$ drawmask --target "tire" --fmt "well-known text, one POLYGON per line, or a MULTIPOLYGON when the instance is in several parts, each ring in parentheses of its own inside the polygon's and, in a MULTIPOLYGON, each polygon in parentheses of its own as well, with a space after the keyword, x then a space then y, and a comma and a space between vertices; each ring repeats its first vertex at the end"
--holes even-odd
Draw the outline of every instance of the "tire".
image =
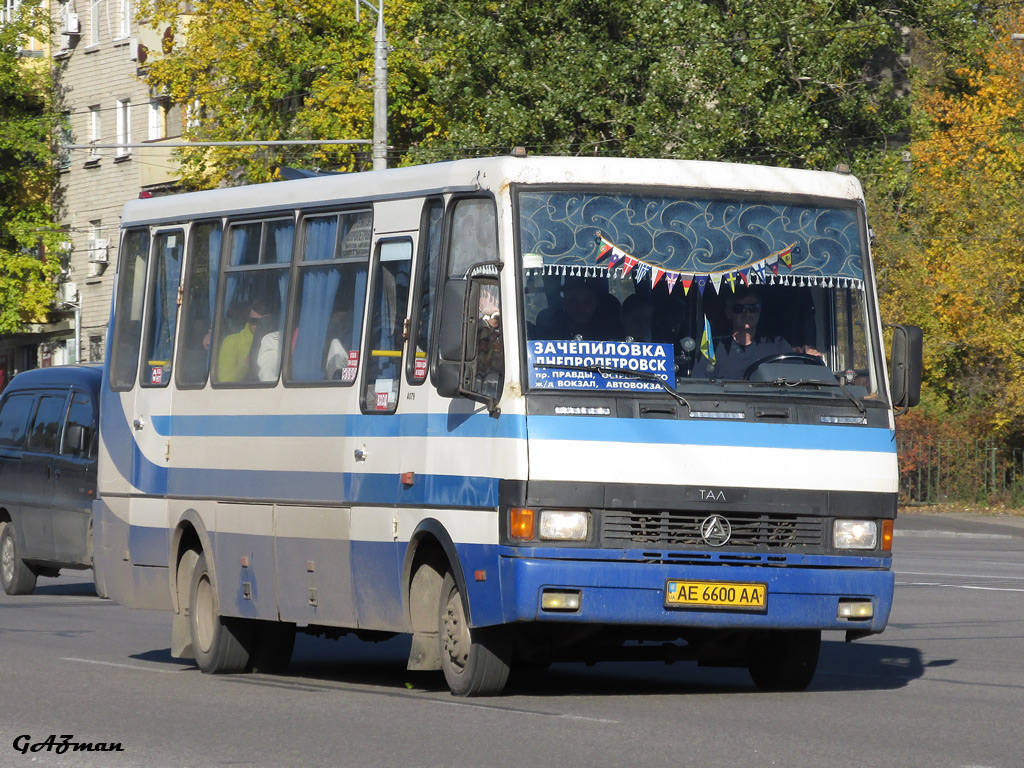
POLYGON ((287 669, 293 653, 296 635, 296 625, 287 623, 266 621, 254 621, 251 645, 251 667, 254 672, 268 674, 280 674, 287 669))
POLYGON ((194 567, 190 588, 189 623, 191 638, 197 665, 202 672, 210 674, 242 672, 248 667, 250 656, 246 646, 252 630, 247 621, 222 617, 219 612, 219 603, 213 576, 208 567, 205 553, 201 553, 194 567))
POLYGON ((25 595, 30 594, 35 590, 37 579, 36 574, 21 559, 18 551, 16 534, 13 523, 0 524, 0 581, 6 594, 11 595, 25 595))
POLYGON ((761 691, 792 692, 803 691, 809 686, 815 674, 820 651, 821 635, 820 630, 779 630, 754 633, 751 638, 748 653, 748 670, 756 687, 761 691))
POLYGON ((452 575, 449 571, 445 576, 442 584, 438 623, 439 647, 442 669, 447 683, 452 693, 457 696, 482 696, 499 694, 504 688, 509 677, 511 649, 508 633, 501 627, 470 628, 463 598, 452 575))

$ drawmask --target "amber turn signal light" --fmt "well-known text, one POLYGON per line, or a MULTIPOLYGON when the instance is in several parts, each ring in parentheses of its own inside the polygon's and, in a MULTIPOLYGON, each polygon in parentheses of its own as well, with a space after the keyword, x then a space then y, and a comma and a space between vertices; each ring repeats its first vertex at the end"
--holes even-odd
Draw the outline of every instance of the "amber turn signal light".
POLYGON ((881 551, 891 551, 892 547, 894 527, 894 520, 882 520, 881 551))
POLYGON ((525 508, 512 508, 510 511, 509 534, 512 539, 523 540, 530 540, 534 538, 535 534, 535 513, 533 509, 525 508))

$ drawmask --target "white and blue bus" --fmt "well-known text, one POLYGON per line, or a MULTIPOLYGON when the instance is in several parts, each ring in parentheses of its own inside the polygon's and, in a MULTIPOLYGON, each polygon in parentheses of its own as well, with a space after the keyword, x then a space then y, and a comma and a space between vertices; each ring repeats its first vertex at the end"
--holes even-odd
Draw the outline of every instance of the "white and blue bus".
POLYGON ((123 605, 171 610, 173 656, 194 658, 204 672, 282 669, 290 660, 296 632, 375 638, 411 634, 410 670, 441 670, 454 694, 500 693, 512 666, 556 661, 664 658, 746 667, 759 689, 803 689, 815 673, 822 630, 844 630, 851 639, 883 631, 892 603, 891 541, 898 500, 894 411, 917 402, 920 378, 920 330, 896 326, 889 386, 861 186, 848 174, 713 163, 639 159, 502 157, 206 191, 130 202, 125 206, 104 382, 94 543, 97 586, 123 605))

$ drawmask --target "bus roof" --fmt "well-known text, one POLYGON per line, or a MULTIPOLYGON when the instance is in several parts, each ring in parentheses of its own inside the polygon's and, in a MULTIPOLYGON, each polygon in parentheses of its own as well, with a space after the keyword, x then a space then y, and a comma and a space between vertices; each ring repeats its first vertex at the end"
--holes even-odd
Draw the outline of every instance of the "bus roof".
POLYGON ((861 200, 862 190, 857 178, 847 174, 731 163, 659 159, 558 157, 542 156, 523 158, 506 156, 477 159, 470 159, 378 171, 334 175, 188 193, 127 202, 123 209, 122 226, 189 220, 227 214, 257 213, 287 208, 358 203, 364 201, 461 191, 496 190, 514 183, 672 187, 752 193, 787 194, 843 200, 861 200))

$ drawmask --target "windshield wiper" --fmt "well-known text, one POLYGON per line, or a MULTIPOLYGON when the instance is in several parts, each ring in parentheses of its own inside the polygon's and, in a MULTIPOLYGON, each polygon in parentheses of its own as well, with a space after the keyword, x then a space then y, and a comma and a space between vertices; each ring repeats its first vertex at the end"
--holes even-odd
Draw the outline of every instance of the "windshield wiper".
POLYGON ((832 387, 840 389, 843 393, 856 407, 859 413, 863 414, 867 412, 862 400, 852 393, 844 383, 837 379, 833 380, 802 379, 794 380, 780 378, 771 383, 782 385, 789 387, 796 387, 808 385, 832 387))
POLYGON ((692 410, 688 401, 672 388, 662 379, 654 374, 642 371, 636 371, 616 366, 600 365, 569 365, 538 363, 535 368, 581 371, 609 375, 621 375, 655 383, 681 404, 692 410))

